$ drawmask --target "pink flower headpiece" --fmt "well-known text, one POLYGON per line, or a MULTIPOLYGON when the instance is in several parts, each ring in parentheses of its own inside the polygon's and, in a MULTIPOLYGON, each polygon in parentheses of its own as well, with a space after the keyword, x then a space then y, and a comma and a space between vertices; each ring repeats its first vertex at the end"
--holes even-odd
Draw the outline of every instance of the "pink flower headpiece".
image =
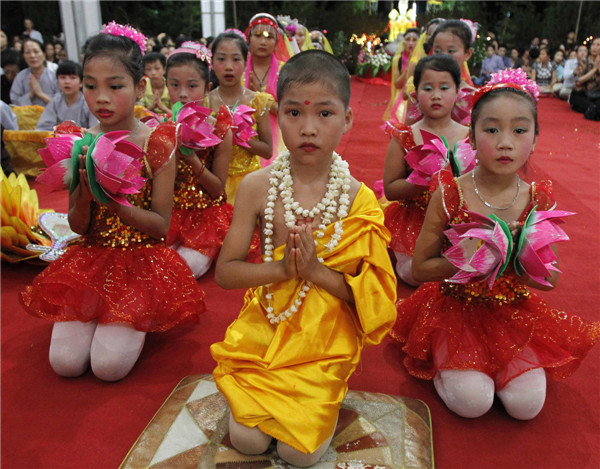
POLYGON ((528 93, 534 100, 537 103, 539 95, 539 87, 536 83, 528 79, 526 74, 522 69, 518 68, 518 69, 503 70, 491 75, 491 79, 487 85, 476 90, 473 96, 472 105, 474 107, 480 98, 492 90, 502 88, 513 88, 528 93))
POLYGON ((174 55, 180 53, 185 53, 194 54, 198 60, 204 61, 210 68, 212 64, 212 53, 207 47, 202 44, 191 41, 187 41, 182 43, 180 47, 170 52, 167 58, 168 59, 174 55))
POLYGON ((477 36, 477 32, 479 28, 479 23, 474 22, 468 19, 462 18, 461 17, 460 21, 464 22, 469 28, 471 32, 471 45, 475 41, 477 36))
POLYGON ((106 34, 108 34, 120 37, 126 37, 132 40, 139 45, 143 56, 145 52, 147 38, 141 33, 131 26, 129 25, 121 25, 113 21, 109 23, 104 25, 103 24, 103 29, 99 32, 106 34))
POLYGON ((241 30, 234 28, 229 28, 225 30, 224 33, 232 33, 236 34, 245 40, 246 38, 244 34, 241 30))

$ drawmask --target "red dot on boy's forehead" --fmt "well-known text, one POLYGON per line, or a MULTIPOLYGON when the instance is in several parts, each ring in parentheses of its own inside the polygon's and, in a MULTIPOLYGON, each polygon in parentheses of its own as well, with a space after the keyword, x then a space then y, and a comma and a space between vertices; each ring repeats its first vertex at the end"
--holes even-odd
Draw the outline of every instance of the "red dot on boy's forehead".
POLYGON ((305 105, 309 105, 310 103, 310 101, 306 100, 304 102, 305 105))

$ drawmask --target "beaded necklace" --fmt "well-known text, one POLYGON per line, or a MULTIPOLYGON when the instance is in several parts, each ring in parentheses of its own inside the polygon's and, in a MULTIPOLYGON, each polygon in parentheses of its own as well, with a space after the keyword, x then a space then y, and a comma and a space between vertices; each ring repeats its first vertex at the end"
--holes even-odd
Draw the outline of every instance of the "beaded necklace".
MULTIPOLYGON (((265 262, 272 262, 274 248, 272 238, 275 229, 273 224, 275 203, 279 195, 284 207, 284 219, 286 226, 290 229, 296 225, 297 217, 309 218, 313 219, 320 216, 321 220, 315 233, 315 245, 319 244, 317 240, 325 236, 324 232, 329 224, 337 217, 334 227, 334 233, 329 241, 323 245, 331 253, 343 235, 343 219, 347 216, 350 203, 349 192, 351 180, 348 165, 337 153, 333 153, 325 196, 312 209, 306 209, 293 199, 293 179, 290 168, 290 157, 289 152, 284 152, 277 157, 271 166, 270 177, 270 187, 264 212, 265 226, 264 230, 265 238, 265 262)), ((312 286, 311 282, 305 281, 292 305, 279 315, 275 315, 271 301, 273 297, 268 284, 265 297, 268 301, 267 317, 272 324, 277 324, 290 318, 297 311, 306 295, 312 286)), ((318 256, 319 263, 323 263, 324 259, 318 256)))

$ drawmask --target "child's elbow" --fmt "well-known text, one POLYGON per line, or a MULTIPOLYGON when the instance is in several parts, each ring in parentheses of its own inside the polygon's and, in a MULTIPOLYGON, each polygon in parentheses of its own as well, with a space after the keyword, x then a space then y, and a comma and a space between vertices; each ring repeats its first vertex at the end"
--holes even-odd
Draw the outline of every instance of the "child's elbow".
POLYGON ((227 275, 226 268, 224 268, 223 263, 217 262, 215 270, 215 281, 221 288, 226 289, 232 289, 234 288, 231 284, 229 275, 227 275))

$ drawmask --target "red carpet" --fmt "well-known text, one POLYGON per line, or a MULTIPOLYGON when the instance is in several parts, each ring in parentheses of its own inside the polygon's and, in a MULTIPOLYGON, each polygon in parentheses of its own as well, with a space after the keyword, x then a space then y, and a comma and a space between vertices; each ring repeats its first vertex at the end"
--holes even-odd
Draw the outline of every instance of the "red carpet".
MULTIPOLYGON (((208 351, 209 345, 222 338, 226 327, 236 315, 242 300, 243 291, 224 292, 214 283, 212 270, 200 283, 207 293, 207 311, 198 327, 149 335, 142 356, 130 376, 121 382, 110 384, 99 381, 89 372, 79 379, 63 379, 52 373, 47 358, 52 324, 27 316, 17 302, 17 294, 42 268, 37 266, 2 264, 1 365, 1 395, 2 467, 6 469, 23 468, 116 468, 146 425, 180 380, 188 375, 211 372, 214 365, 208 351)), ((396 394, 424 400, 431 408, 436 466, 441 469, 477 467, 527 469, 599 468, 600 447, 600 347, 595 348, 575 375, 563 382, 549 381, 546 405, 539 416, 531 422, 520 422, 510 418, 498 403, 485 417, 469 421, 456 416, 445 408, 435 393, 432 383, 411 378, 402 367, 400 350, 387 340, 381 346, 367 349, 362 364, 349 383, 353 390, 396 394)), ((575 312, 589 320, 599 320, 600 245, 598 241, 600 197, 600 124, 584 120, 582 115, 571 112, 566 102, 546 98, 540 104, 541 135, 528 174, 528 179, 553 178, 559 208, 578 212, 577 216, 569 218, 565 227, 572 240, 559 247, 562 275, 556 290, 541 295, 553 306, 575 312)), ((354 128, 337 149, 350 163, 354 176, 371 186, 381 175, 387 141, 379 127, 389 93, 387 88, 353 81, 354 128)), ((65 211, 66 194, 49 194, 39 187, 41 205, 65 211)), ((399 296, 407 296, 412 289, 400 285, 399 296)))

